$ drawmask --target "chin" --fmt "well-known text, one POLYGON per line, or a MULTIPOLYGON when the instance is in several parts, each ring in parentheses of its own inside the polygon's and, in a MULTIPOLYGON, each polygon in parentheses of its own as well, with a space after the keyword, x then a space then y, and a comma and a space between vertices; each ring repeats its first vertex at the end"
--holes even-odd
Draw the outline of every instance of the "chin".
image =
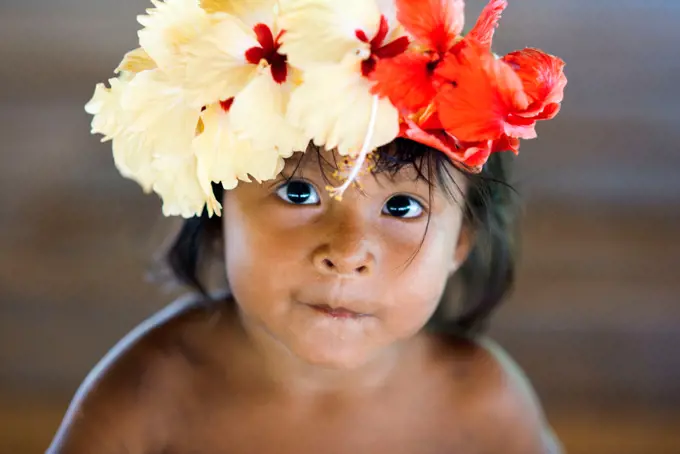
POLYGON ((290 349, 297 357, 311 365, 330 369, 347 370, 358 369, 370 361, 373 356, 366 348, 353 347, 352 345, 338 345, 338 341, 331 344, 317 343, 313 345, 298 345, 290 349))

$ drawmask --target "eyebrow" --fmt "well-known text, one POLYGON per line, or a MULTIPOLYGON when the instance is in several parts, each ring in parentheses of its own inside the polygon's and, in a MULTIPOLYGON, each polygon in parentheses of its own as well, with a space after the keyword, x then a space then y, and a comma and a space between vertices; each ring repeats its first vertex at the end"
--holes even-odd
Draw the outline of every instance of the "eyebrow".
POLYGON ((311 177, 322 177, 325 182, 332 183, 330 177, 337 169, 339 164, 333 153, 333 161, 324 158, 319 152, 314 150, 311 154, 309 150, 298 158, 288 158, 286 165, 280 174, 285 180, 289 180, 298 175, 302 177, 306 174, 311 177))

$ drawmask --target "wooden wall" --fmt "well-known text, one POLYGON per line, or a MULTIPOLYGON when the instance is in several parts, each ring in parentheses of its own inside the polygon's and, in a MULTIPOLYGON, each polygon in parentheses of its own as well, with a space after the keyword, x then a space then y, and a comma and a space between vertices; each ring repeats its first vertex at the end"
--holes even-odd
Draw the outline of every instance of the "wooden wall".
MULTIPOLYGON (((531 376, 559 433, 571 453, 665 454, 680 453, 680 242, 677 237, 680 230, 680 129, 680 53, 680 3, 676 0, 512 0, 496 39, 499 54, 531 44, 565 58, 570 81, 563 111, 555 121, 539 126, 539 140, 524 143, 515 182, 528 201, 522 227, 524 247, 516 292, 495 318, 492 330, 531 376)), ((22 0, 6 0, 0 7, 0 391, 0 453, 41 452, 52 435, 73 391, 86 373, 119 337, 173 297, 144 280, 145 271, 162 240, 178 223, 159 217, 159 204, 153 196, 144 197, 135 185, 120 178, 112 165, 109 146, 88 135, 89 121, 82 108, 97 82, 105 80, 124 52, 135 46, 135 16, 147 6, 146 0, 22 0)), ((470 18, 481 10, 482 2, 469 0, 470 18)))

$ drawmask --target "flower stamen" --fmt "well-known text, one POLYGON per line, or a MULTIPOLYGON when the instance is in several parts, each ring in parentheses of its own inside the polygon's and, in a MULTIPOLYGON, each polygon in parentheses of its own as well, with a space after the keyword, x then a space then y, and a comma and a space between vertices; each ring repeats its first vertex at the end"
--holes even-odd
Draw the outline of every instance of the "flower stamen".
POLYGON ((383 44, 389 32, 389 25, 384 15, 381 15, 379 28, 375 36, 370 41, 363 30, 356 30, 355 35, 362 42, 370 45, 370 53, 362 62, 362 76, 367 77, 372 73, 376 66, 378 60, 384 58, 393 58, 405 52, 410 44, 409 38, 405 36, 400 37, 386 44, 383 44))
POLYGON ((274 81, 280 84, 285 83, 288 73, 287 60, 287 56, 278 52, 281 45, 280 39, 283 33, 283 31, 274 39, 271 29, 266 24, 258 23, 253 29, 257 37, 257 40, 260 45, 246 50, 245 57, 248 62, 258 66, 263 59, 269 65, 274 81))
POLYGON ((375 130, 379 100, 378 96, 373 96, 371 114, 368 127, 361 150, 354 161, 350 172, 343 184, 339 187, 328 187, 331 196, 338 201, 342 200, 342 197, 345 191, 355 182, 361 171, 368 156, 371 152, 370 147, 375 130))

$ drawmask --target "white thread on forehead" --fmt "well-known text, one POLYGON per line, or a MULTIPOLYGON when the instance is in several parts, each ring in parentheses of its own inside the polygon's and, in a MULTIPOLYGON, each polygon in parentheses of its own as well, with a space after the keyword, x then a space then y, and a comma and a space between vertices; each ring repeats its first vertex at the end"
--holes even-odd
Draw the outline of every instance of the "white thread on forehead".
POLYGON ((328 188, 331 194, 336 200, 341 200, 344 193, 352 184, 357 178, 370 152, 370 145, 374 134, 379 102, 379 97, 375 94, 373 98, 370 118, 367 130, 361 150, 356 159, 348 176, 343 184, 339 187, 334 187, 328 188))

